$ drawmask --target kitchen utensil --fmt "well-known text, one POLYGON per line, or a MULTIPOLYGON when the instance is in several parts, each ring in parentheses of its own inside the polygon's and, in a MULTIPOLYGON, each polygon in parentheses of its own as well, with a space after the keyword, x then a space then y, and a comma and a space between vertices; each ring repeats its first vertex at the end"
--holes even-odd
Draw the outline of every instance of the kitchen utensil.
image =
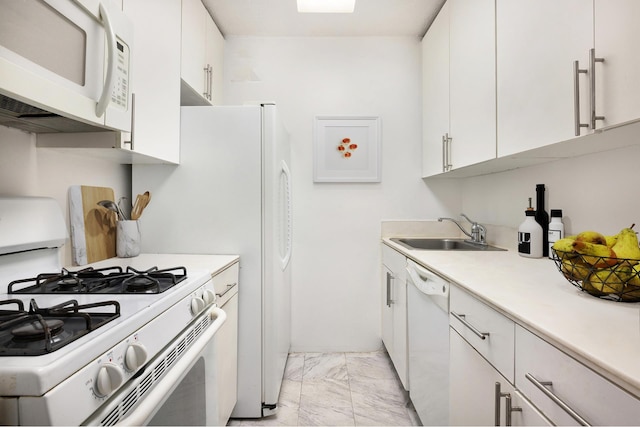
POLYGON ((139 219, 143 211, 146 207, 150 201, 151 195, 149 191, 145 191, 142 195, 138 194, 131 213, 131 220, 135 220, 139 219))
POLYGON ((102 200, 97 203, 97 204, 110 210, 114 212, 118 215, 118 220, 122 221, 125 220, 124 214, 122 212, 118 206, 113 201, 109 200, 102 200))
POLYGON ((69 188, 69 207, 73 264, 82 265, 116 257, 116 224, 118 215, 97 205, 99 201, 115 199, 113 188, 74 185, 69 188))

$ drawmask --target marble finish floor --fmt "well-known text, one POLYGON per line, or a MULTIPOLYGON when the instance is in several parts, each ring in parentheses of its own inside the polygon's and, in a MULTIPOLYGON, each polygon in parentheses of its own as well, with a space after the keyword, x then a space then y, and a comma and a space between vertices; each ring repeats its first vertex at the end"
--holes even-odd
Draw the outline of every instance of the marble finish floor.
POLYGON ((290 353, 279 398, 280 409, 275 415, 259 419, 231 419, 227 425, 236 426, 249 425, 282 426, 415 426, 421 424, 386 352, 379 351, 370 353, 290 353))

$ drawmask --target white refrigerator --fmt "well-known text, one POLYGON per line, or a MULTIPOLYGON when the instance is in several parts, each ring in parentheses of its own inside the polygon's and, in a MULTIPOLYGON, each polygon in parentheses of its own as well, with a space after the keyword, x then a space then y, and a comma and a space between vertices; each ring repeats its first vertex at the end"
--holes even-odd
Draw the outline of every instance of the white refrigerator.
POLYGON ((250 106, 181 107, 180 165, 134 165, 132 169, 132 188, 134 196, 148 190, 152 198, 140 219, 142 248, 143 252, 176 253, 236 254, 240 257, 238 343, 238 399, 232 418, 257 418, 275 413, 290 344, 291 293, 292 213, 289 137, 279 118, 275 104, 250 106))

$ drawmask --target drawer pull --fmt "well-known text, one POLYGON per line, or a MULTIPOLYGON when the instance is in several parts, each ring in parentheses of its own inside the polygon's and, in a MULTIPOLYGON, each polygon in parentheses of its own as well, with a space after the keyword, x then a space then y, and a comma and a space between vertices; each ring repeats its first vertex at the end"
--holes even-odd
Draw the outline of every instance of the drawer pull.
POLYGON ((490 335, 488 332, 481 332, 467 321, 464 314, 458 314, 452 311, 451 314, 468 328, 477 336, 481 339, 484 340, 490 335))
POLYGON ((221 294, 216 293, 216 295, 218 298, 222 297, 234 287, 238 284, 235 281, 234 283, 225 285, 227 286, 223 293, 219 293, 221 294))
POLYGON ((505 396, 506 408, 506 415, 505 426, 512 426, 512 420, 511 416, 512 412, 522 412, 522 408, 512 406, 512 398, 510 393, 501 393, 501 385, 498 381, 495 384, 495 426, 500 426, 500 399, 505 396))
POLYGON ((552 382, 548 381, 542 382, 537 380, 532 374, 528 373, 524 376, 531 382, 550 399, 561 408, 576 421, 581 425, 586 426, 590 426, 590 424, 576 412, 552 392, 546 388, 552 386, 552 382))

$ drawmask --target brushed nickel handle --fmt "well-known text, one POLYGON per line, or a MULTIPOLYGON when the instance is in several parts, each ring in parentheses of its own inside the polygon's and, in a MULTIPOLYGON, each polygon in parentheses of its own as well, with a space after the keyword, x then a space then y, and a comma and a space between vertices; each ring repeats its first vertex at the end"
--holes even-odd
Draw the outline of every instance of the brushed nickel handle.
POLYGON ((500 426, 500 398, 505 397, 506 408, 505 423, 506 426, 512 426, 512 412, 522 412, 522 407, 517 407, 512 405, 512 398, 510 393, 501 393, 501 385, 498 381, 495 384, 495 426, 500 426))
POLYGON ((221 293, 220 294, 216 293, 216 295, 218 298, 222 297, 234 287, 237 285, 237 282, 234 282, 234 283, 226 285, 226 289, 221 293))
POLYGON ((446 151, 447 153, 447 144, 445 135, 443 135, 442 138, 442 166, 443 172, 447 172, 447 156, 446 151))
POLYGON ((477 336, 481 339, 484 340, 491 335, 487 332, 482 332, 480 331, 472 325, 466 320, 466 315, 464 314, 458 314, 452 311, 451 310, 451 314, 457 319, 461 322, 477 336))
POLYGON ((443 152, 447 154, 445 156, 444 167, 444 171, 446 172, 450 171, 453 166, 451 163, 451 139, 453 139, 449 136, 449 132, 447 132, 442 139, 442 142, 444 146, 443 148, 443 152))
POLYGON ((391 273, 387 272, 386 273, 386 304, 389 308, 393 302, 391 298, 391 280, 395 278, 394 277, 391 273))
POLYGON ((586 426, 590 426, 590 424, 574 410, 557 396, 547 388, 553 385, 551 381, 540 381, 535 378, 532 374, 526 373, 525 377, 531 382, 544 394, 576 421, 581 425, 586 426))
POLYGON ((580 97, 579 78, 579 74, 586 74, 588 70, 579 68, 579 61, 575 60, 573 66, 574 88, 574 116, 575 132, 575 136, 580 136, 580 129, 584 127, 588 128, 590 124, 585 124, 581 123, 580 118, 580 97))
POLYGON ((590 94, 590 112, 591 128, 595 130, 596 126, 596 121, 601 121, 606 118, 603 116, 598 116, 596 113, 596 88, 595 67, 597 62, 605 62, 604 58, 597 58, 595 54, 595 48, 591 48, 589 52, 590 60, 590 94))

